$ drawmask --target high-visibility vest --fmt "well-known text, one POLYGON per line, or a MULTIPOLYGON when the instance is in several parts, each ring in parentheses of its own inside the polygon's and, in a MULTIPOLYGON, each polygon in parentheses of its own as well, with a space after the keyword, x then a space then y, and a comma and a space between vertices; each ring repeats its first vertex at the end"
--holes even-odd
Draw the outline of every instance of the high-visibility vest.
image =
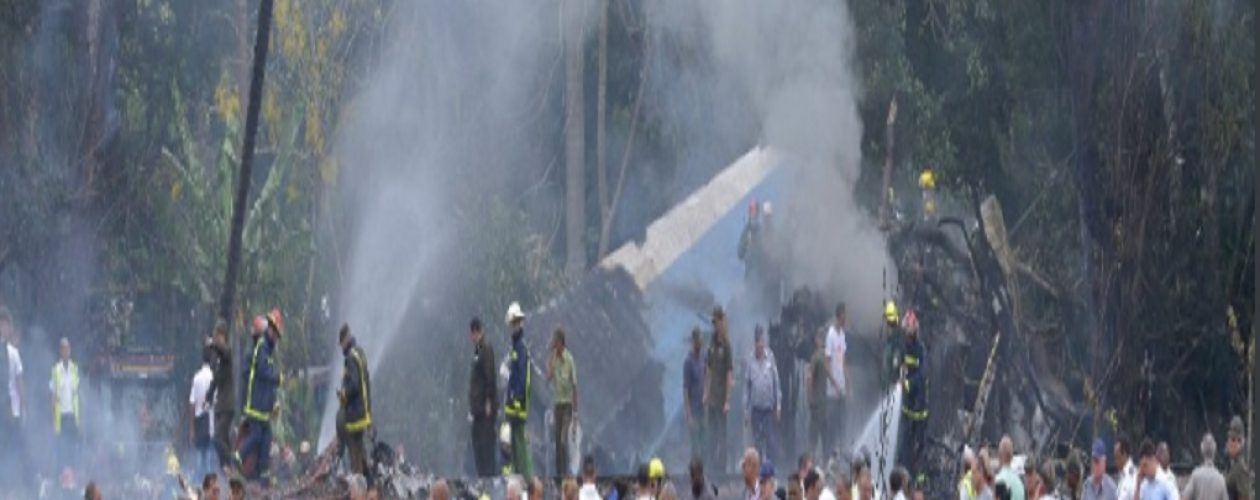
MULTIPOLYGON (((59 363, 54 365, 52 372, 52 378, 54 393, 54 401, 53 424, 55 433, 60 435, 63 410, 60 404, 60 398, 57 393, 60 391, 62 379, 62 371, 57 369, 59 363)), ((80 422, 80 409, 78 392, 79 380, 79 376, 77 366, 73 361, 68 361, 69 382, 71 387, 73 410, 76 427, 80 422)))
POLYGON ((352 422, 347 422, 346 427, 347 431, 354 432, 364 431, 372 425, 371 408, 369 389, 365 362, 358 347, 355 347, 350 350, 350 354, 355 361, 359 371, 361 388, 361 396, 364 407, 364 416, 361 418, 352 422))
POLYGON ((260 351, 265 339, 259 339, 256 343, 251 358, 244 413, 247 417, 266 422, 270 420, 271 415, 270 411, 261 411, 253 407, 253 401, 252 397, 254 388, 256 370, 260 351))

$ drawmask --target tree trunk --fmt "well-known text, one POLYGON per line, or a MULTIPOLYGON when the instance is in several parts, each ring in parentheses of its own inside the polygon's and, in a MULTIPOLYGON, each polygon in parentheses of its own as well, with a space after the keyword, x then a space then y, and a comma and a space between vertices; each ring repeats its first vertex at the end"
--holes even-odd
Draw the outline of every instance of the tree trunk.
POLYGON ((603 235, 602 226, 608 223, 609 215, 609 205, 607 181, 606 161, 607 141, 606 143, 607 73, 608 23, 608 1, 602 1, 599 6, 600 16, 598 48, 598 69, 596 129, 596 154, 597 188, 601 227, 601 234, 598 250, 597 260, 602 259, 607 250, 608 243, 603 235))
POLYGON ((566 64, 565 121, 566 178, 566 274, 571 278, 577 278, 585 269, 586 265, 584 240, 585 224, 584 127, 584 97, 583 92, 584 68, 581 8, 576 2, 568 2, 562 5, 568 21, 565 25, 564 47, 566 64))

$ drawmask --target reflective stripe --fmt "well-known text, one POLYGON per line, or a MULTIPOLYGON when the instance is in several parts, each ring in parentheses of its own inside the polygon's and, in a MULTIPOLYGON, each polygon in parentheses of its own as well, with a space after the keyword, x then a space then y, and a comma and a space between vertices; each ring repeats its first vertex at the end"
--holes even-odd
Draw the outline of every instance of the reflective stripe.
MULTIPOLYGON (((532 379, 530 368, 527 363, 525 367, 525 389, 522 397, 523 401, 509 401, 504 410, 506 416, 523 420, 527 419, 528 413, 528 401, 530 394, 532 379)), ((518 357, 514 348, 511 352, 511 358, 514 362, 518 357)))
POLYGON ((903 363, 908 367, 919 367, 919 360, 917 356, 906 354, 903 359, 903 363))
POLYGON ((355 348, 351 350, 351 355, 355 360, 360 373, 361 391, 365 414, 363 418, 346 424, 347 430, 351 432, 357 432, 365 430, 372 425, 370 398, 368 390, 364 359, 360 358, 359 349, 355 348))
POLYGON ((270 417, 269 411, 265 413, 252 407, 252 395, 254 387, 255 374, 259 351, 265 339, 260 338, 256 343, 251 360, 250 373, 247 387, 246 404, 244 410, 244 414, 248 417, 262 421, 269 421, 270 417))
POLYGON ((913 410, 908 407, 903 407, 902 411, 904 415, 910 419, 916 421, 920 421, 928 419, 928 410, 916 411, 913 410))
MULTIPOLYGON (((56 396, 56 392, 59 392, 61 383, 61 372, 57 370, 57 366, 55 363, 52 374, 54 389, 54 430, 55 434, 60 434, 62 425, 62 416, 63 412, 60 406, 60 398, 56 396)), ((78 392, 79 378, 77 366, 73 361, 69 361, 69 375, 72 388, 73 413, 77 427, 80 422, 80 409, 78 392)))

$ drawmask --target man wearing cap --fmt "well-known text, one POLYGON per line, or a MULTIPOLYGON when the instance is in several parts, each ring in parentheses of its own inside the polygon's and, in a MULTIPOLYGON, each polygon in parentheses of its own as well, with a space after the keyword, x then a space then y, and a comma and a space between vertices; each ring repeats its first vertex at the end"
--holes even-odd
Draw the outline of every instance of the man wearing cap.
POLYGON ((712 322, 714 330, 706 361, 705 388, 702 400, 706 410, 706 436, 709 440, 710 458, 709 462, 718 473, 725 470, 727 462, 727 416, 729 412, 729 393, 733 383, 733 362, 724 312, 720 306, 713 309, 712 322))
POLYGON ((690 339, 691 347, 684 364, 683 382, 684 410, 690 441, 692 458, 702 456, 704 439, 703 424, 704 408, 702 404, 704 390, 705 360, 703 353, 703 340, 700 328, 693 328, 690 339))
POLYGON ((762 462, 760 466, 759 500, 770 500, 774 498, 776 491, 775 470, 772 464, 768 460, 762 462))
POLYGON ((280 379, 280 372, 274 358, 276 346, 282 334, 282 321, 279 309, 274 309, 266 315, 266 332, 263 338, 255 343, 250 359, 246 380, 246 389, 245 406, 243 412, 246 423, 247 436, 238 451, 238 461, 243 464, 254 458, 254 466, 247 476, 251 479, 262 479, 268 472, 271 442, 271 419, 276 407, 276 397, 280 379))
POLYGON ((1107 459, 1106 446, 1101 439, 1096 438, 1093 443, 1091 457, 1091 474, 1082 487, 1081 500, 1117 500, 1116 484, 1106 473, 1107 459))
POLYGON ((1250 500, 1254 499, 1253 492, 1253 477, 1244 453, 1245 429, 1242 419, 1238 416, 1234 416, 1229 425, 1227 448, 1227 455, 1230 461, 1230 468, 1227 477, 1227 486, 1231 498, 1250 500))
POLYGON ((512 472, 526 477, 532 476, 532 464, 525 426, 527 421, 530 395, 530 364, 528 351, 523 340, 525 315, 520 305, 514 301, 509 307, 506 316, 512 343, 509 359, 509 373, 505 409, 505 415, 510 427, 511 441, 511 464, 512 472))
POLYGON ((551 350, 547 360, 546 371, 547 379, 552 385, 555 445, 556 475, 562 477, 570 474, 569 439, 572 421, 577 409, 577 390, 576 371, 571 353, 567 348, 565 332, 558 327, 553 334, 551 350))
POLYGON ((1200 449, 1203 463, 1194 470, 1180 495, 1187 500, 1227 500, 1229 496, 1225 478, 1215 466, 1214 461, 1217 449, 1217 445, 1211 433, 1205 433, 1201 441, 1200 449))
POLYGON ((495 440, 495 429, 497 405, 497 382, 495 376, 495 358, 493 349, 483 334, 481 320, 477 318, 470 319, 469 332, 474 349, 471 365, 468 398, 469 411, 472 421, 471 429, 474 455, 478 477, 488 477, 496 475, 495 440))
POLYGON ((774 358, 767 352, 764 328, 757 324, 754 333, 754 353, 747 363, 747 367, 744 371, 745 377, 745 426, 751 428, 754 438, 754 443, 760 455, 768 462, 777 457, 777 447, 775 425, 779 418, 781 409, 781 398, 778 371, 774 358))

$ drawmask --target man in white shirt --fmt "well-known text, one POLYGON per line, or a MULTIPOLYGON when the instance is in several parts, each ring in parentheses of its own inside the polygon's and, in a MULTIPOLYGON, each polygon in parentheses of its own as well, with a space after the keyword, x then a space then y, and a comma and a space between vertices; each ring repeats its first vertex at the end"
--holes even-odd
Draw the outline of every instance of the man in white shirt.
POLYGON ((7 394, 10 401, 9 408, 0 408, 0 415, 8 418, 0 418, 0 437, 5 453, 0 453, 0 482, 17 485, 25 489, 31 476, 29 463, 25 451, 25 437, 22 432, 22 417, 24 408, 23 371, 22 361, 17 345, 19 340, 13 319, 6 307, 0 305, 0 342, 4 347, 7 370, 7 394))
POLYGON ((597 488, 596 481, 596 474, 594 460, 592 456, 589 455, 583 458, 582 469, 582 484, 578 493, 579 500, 602 500, 597 488))
POLYGON ((1118 474, 1116 480, 1116 490, 1118 499, 1132 499, 1135 491, 1138 471, 1131 459, 1131 448, 1127 439, 1121 437, 1116 440, 1113 453, 1115 460, 1115 464, 1118 470, 1118 474))
POLYGON ((202 473, 210 473, 213 462, 210 456, 212 448, 211 429, 213 429, 213 415, 211 411, 211 402, 207 400, 208 392, 213 381, 213 372, 210 366, 213 354, 208 345, 203 351, 203 364, 193 377, 189 399, 190 430, 189 439, 192 444, 198 459, 198 471, 202 473))
POLYGON ((58 465, 63 468, 77 466, 77 451, 80 440, 79 379, 78 367, 71 358, 71 347, 67 338, 62 337, 59 344, 60 357, 53 367, 49 384, 49 388, 52 401, 53 429, 57 439, 58 465))
POLYGON ((840 301, 835 310, 835 318, 826 335, 825 347, 830 376, 827 382, 827 415, 832 421, 824 440, 824 455, 828 456, 835 452, 843 436, 845 424, 844 402, 849 392, 847 385, 848 373, 846 361, 847 345, 845 328, 846 320, 846 304, 840 301))

